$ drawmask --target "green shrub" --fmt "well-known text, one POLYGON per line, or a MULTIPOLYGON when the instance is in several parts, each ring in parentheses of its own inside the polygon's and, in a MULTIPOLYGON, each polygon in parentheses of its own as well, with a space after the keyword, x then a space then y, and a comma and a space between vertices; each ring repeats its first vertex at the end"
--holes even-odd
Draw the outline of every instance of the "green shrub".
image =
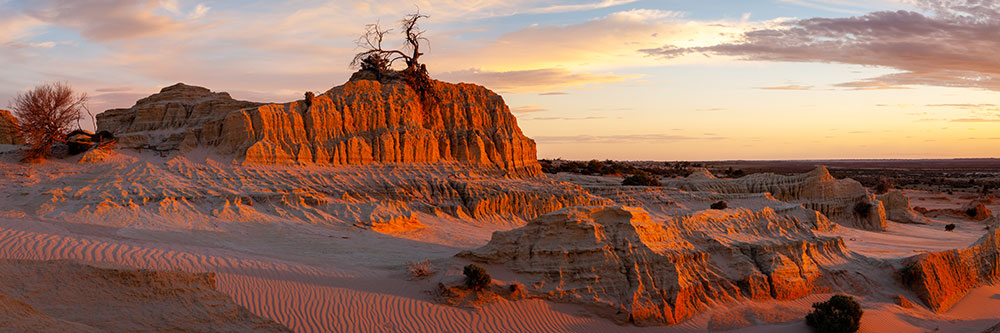
POLYGON ((307 108, 310 107, 313 103, 313 99, 315 98, 315 94, 314 93, 310 91, 306 91, 304 94, 304 102, 307 108))
POLYGON ((488 286, 492 283, 492 279, 485 269, 475 264, 470 264, 464 267, 463 272, 465 276, 465 283, 468 288, 478 290, 482 289, 488 286))
POLYGON ((627 177, 623 180, 622 185, 633 186, 662 186, 659 180, 654 176, 644 172, 639 172, 627 177))
POLYGON ((849 333, 858 331, 860 327, 860 321, 863 315, 863 311, 860 305, 853 297, 842 295, 836 295, 826 302, 815 303, 811 306, 815 309, 806 316, 806 323, 817 332, 822 333, 849 333))

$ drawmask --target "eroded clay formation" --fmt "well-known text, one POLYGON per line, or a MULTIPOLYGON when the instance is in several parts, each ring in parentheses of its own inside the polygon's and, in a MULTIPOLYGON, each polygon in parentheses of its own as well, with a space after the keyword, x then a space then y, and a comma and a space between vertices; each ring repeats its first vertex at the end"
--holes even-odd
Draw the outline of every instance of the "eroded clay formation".
POLYGON ((940 312, 946 311, 965 296, 972 289, 981 286, 1000 282, 1000 230, 997 230, 997 225, 992 225, 990 231, 969 248, 924 254, 911 258, 900 272, 902 281, 915 291, 920 298, 933 310, 940 312))
POLYGON ((487 246, 458 255, 477 261, 503 264, 514 271, 528 276, 526 282, 551 299, 583 303, 603 309, 597 313, 618 321, 642 325, 671 325, 682 321, 716 304, 748 299, 795 299, 809 294, 836 291, 869 292, 872 285, 864 280, 862 273, 842 269, 853 258, 839 237, 823 237, 811 232, 815 225, 830 222, 812 220, 826 218, 800 207, 779 212, 769 207, 756 210, 745 209, 705 210, 689 215, 651 219, 644 209, 618 206, 567 207, 532 221, 526 227, 504 232, 496 232, 487 246))
POLYGON ((234 154, 239 162, 260 164, 337 165, 363 165, 385 163, 458 162, 480 168, 498 168, 517 175, 538 176, 541 170, 537 163, 534 141, 524 136, 502 98, 484 87, 468 84, 453 84, 434 81, 442 102, 424 107, 414 92, 401 81, 354 80, 314 97, 311 101, 299 101, 281 104, 262 104, 234 100, 225 93, 212 93, 208 89, 180 84, 165 88, 159 93, 138 101, 132 108, 111 110, 98 115, 98 128, 116 134, 122 147, 141 147, 162 150, 189 149, 201 146, 211 147, 224 154, 234 154))
POLYGON ((729 194, 770 193, 775 199, 786 202, 801 204, 822 213, 832 220, 862 229, 880 231, 886 229, 886 212, 883 204, 860 183, 850 179, 835 179, 826 168, 821 166, 808 173, 788 176, 765 173, 753 174, 735 179, 719 179, 698 174, 694 174, 686 179, 664 181, 664 186, 676 188, 687 191, 694 191, 729 194))
POLYGON ((25 144, 19 133, 17 119, 13 117, 10 111, 0 109, 0 144, 9 144, 14 145, 25 144))

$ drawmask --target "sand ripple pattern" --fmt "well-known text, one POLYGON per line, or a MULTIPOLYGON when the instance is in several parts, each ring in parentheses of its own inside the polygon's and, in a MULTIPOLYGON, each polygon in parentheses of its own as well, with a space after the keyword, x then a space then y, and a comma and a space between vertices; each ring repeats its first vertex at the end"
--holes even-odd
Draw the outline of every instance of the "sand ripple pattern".
POLYGON ((224 250, 166 245, 132 240, 122 240, 75 234, 56 230, 37 230, 26 223, 0 220, 0 258, 46 260, 70 259, 91 262, 105 262, 136 268, 198 272, 217 272, 217 288, 233 297, 236 302, 261 316, 273 319, 299 332, 361 331, 382 332, 455 332, 481 331, 502 332, 543 332, 588 331, 599 332, 624 328, 603 319, 580 316, 577 309, 538 300, 496 303, 479 309, 453 308, 428 301, 426 295, 397 279, 376 276, 371 272, 340 271, 310 267, 234 252, 230 255, 224 250))

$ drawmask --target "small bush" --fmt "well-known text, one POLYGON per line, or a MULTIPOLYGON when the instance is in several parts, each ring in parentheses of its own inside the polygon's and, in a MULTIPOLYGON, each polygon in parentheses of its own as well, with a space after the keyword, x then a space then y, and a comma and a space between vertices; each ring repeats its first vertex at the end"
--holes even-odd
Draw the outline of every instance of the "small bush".
POLYGON ((871 208, 873 207, 873 205, 869 203, 865 202, 858 202, 854 207, 853 209, 855 214, 861 217, 862 218, 866 218, 869 216, 871 208))
POLYGON ((894 188, 893 181, 886 177, 880 177, 874 189, 876 194, 884 194, 888 192, 894 188))
POLYGON ((411 275, 412 276, 417 279, 421 279, 429 276, 434 274, 435 272, 431 264, 427 258, 425 261, 407 262, 407 268, 411 275))
POLYGON ((956 227, 956 225, 954 224, 949 224, 945 226, 945 230, 948 231, 953 231, 956 227))
POLYGON ((815 309, 806 316, 806 323, 817 332, 822 333, 845 333, 856 332, 860 327, 860 321, 863 315, 863 311, 859 303, 855 301, 853 297, 842 295, 836 295, 826 302, 815 303, 811 306, 815 309))
POLYGON ((465 276, 465 283, 468 288, 480 290, 488 286, 492 283, 492 279, 485 269, 475 264, 470 264, 464 267, 463 272, 465 276))
POLYGON ((712 209, 721 210, 728 208, 728 204, 724 201, 719 201, 710 205, 711 210, 712 209))
POLYGON ((310 91, 306 91, 304 95, 304 101, 307 108, 310 107, 313 103, 313 99, 315 98, 315 94, 314 93, 310 91))
POLYGON ((644 172, 639 172, 627 177, 623 180, 622 185, 631 186, 662 186, 659 180, 654 176, 644 172))
POLYGON ((509 285, 509 290, 510 294, 509 295, 510 299, 514 300, 523 299, 525 296, 526 291, 524 285, 517 282, 515 282, 509 285))
POLYGON ((965 213, 968 217, 973 218, 975 218, 977 215, 977 209, 974 207, 966 210, 965 213))

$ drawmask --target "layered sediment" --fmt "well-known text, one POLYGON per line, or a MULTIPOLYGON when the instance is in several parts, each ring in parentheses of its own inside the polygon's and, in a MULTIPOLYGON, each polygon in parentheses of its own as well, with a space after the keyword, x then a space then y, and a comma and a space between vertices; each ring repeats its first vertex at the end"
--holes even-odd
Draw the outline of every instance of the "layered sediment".
POLYGON ((947 311, 974 288, 989 284, 1000 283, 1000 230, 994 229, 968 248, 924 254, 911 258, 900 272, 901 278, 906 285, 915 291, 921 300, 933 310, 939 312, 947 311))
POLYGON ((537 161, 534 141, 524 136, 502 98, 486 88, 470 84, 453 84, 435 81, 434 86, 441 98, 439 104, 424 106, 415 92, 400 80, 382 82, 370 80, 353 80, 310 99, 280 104, 263 104, 233 100, 227 93, 212 93, 208 89, 180 84, 165 88, 159 93, 139 101, 132 108, 111 110, 98 115, 98 128, 115 133, 122 146, 169 150, 184 150, 208 146, 223 154, 232 154, 237 162, 254 164, 339 165, 360 165, 402 163, 458 162, 472 167, 496 169, 520 176, 536 176, 541 174, 537 161))
POLYGON ((884 194, 876 195, 877 199, 882 202, 885 209, 887 219, 897 222, 904 223, 912 223, 925 224, 929 221, 918 212, 912 209, 910 205, 910 200, 902 190, 892 190, 884 194))
POLYGON ((747 209, 709 210, 664 221, 654 220, 641 208, 593 206, 567 208, 541 217, 518 229, 495 233, 487 245, 458 255, 476 261, 503 264, 514 272, 524 274, 537 281, 534 285, 537 291, 554 300, 583 303, 601 309, 598 313, 618 321, 642 325, 671 325, 684 320, 716 304, 746 299, 792 299, 815 293, 854 288, 862 290, 871 287, 856 273, 848 273, 841 268, 852 259, 841 238, 819 237, 810 231, 815 222, 804 221, 796 214, 779 213, 768 207, 756 211, 747 209))
POLYGON ((0 144, 4 144, 17 145, 24 144, 24 141, 19 132, 17 119, 12 115, 10 111, 0 109, 0 144))
POLYGON ((664 181, 664 186, 690 191, 708 192, 722 194, 770 193, 775 199, 786 202, 801 204, 806 207, 819 211, 832 220, 846 225, 868 230, 881 231, 886 230, 886 212, 883 204, 860 183, 850 179, 835 179, 825 167, 819 167, 808 173, 789 176, 767 173, 753 174, 735 179, 719 179, 700 176, 677 180, 664 181))

